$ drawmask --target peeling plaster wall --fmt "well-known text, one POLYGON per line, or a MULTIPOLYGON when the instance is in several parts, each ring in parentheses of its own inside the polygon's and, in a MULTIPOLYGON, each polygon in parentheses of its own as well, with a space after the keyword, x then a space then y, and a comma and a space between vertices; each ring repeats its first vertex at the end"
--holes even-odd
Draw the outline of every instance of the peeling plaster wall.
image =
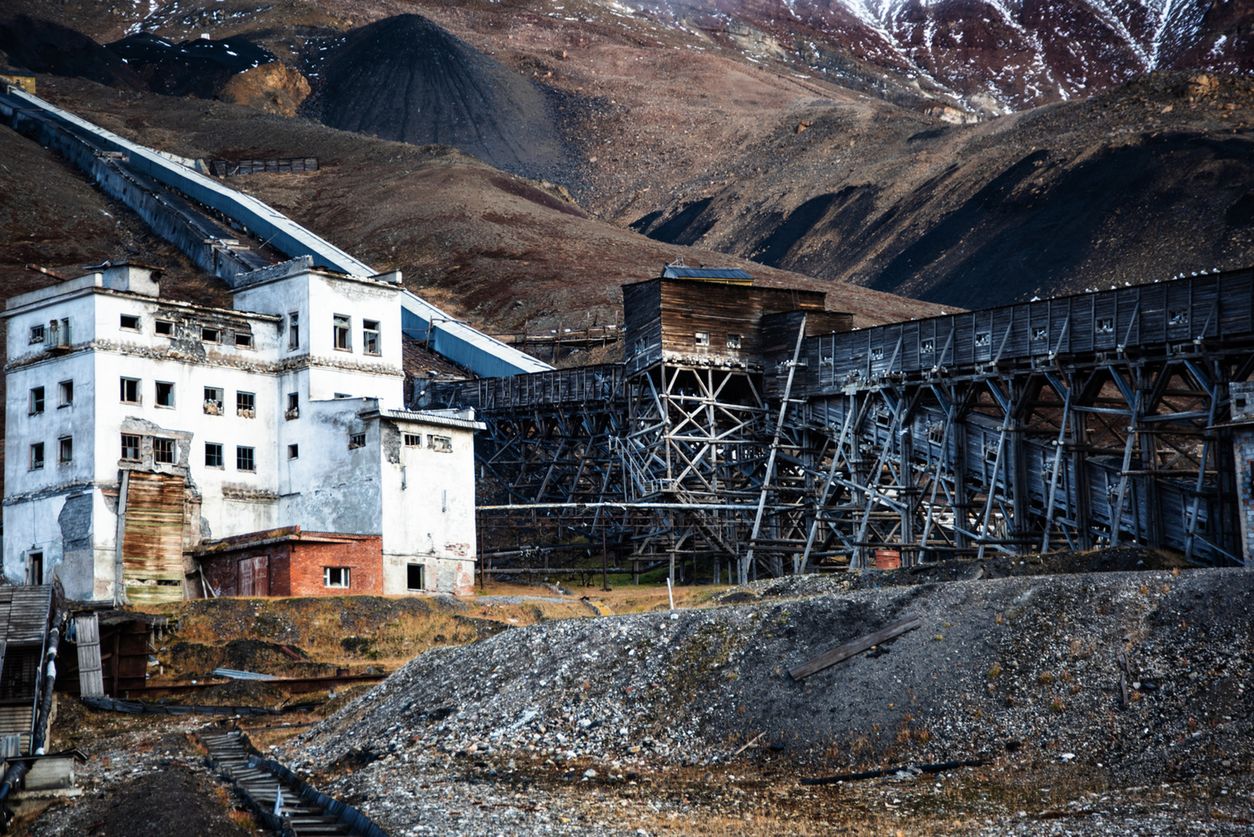
POLYGON ((56 572, 73 598, 111 598, 115 586, 120 479, 127 469, 171 473, 187 478, 185 545, 289 525, 315 531, 383 535, 386 593, 407 593, 406 563, 424 563, 427 590, 469 590, 475 553, 472 431, 415 421, 380 419, 379 410, 402 404, 401 335, 397 288, 374 280, 341 279, 314 273, 267 279, 236 294, 236 304, 261 309, 253 313, 207 308, 156 298, 156 285, 133 273, 129 287, 116 268, 10 300, 6 459, 4 569, 13 580, 24 579, 29 550, 42 549, 46 574, 56 572), (71 345, 55 349, 29 343, 29 328, 53 319, 71 319, 71 345), (351 316, 352 351, 333 348, 333 314, 351 316), (363 320, 379 321, 380 355, 364 354, 363 320), (45 409, 41 415, 27 416, 28 389, 45 386, 45 409), (125 433, 141 437, 138 460, 122 460, 121 436, 125 433), (57 464, 57 439, 61 434, 74 437, 73 462, 57 464), (174 440, 174 462, 156 462, 154 437, 174 440), (57 381, 74 379, 74 404, 57 408, 57 381), (45 468, 28 471, 30 443, 45 442, 45 468), (301 317, 300 342, 289 348, 286 315, 295 310, 301 317), (121 401, 121 379, 139 380, 139 404, 121 401), (452 454, 428 450, 430 434, 454 437, 452 454), (254 471, 237 467, 237 446, 253 448, 254 471), (157 382, 173 384, 173 406, 157 405, 157 382), (222 409, 206 409, 205 387, 221 389, 222 409), (402 428, 421 434, 424 446, 411 449, 401 443, 402 428), (206 443, 222 445, 223 465, 208 465, 206 443), (240 391, 254 395, 252 415, 236 411, 240 391), (139 327, 122 328, 122 315, 139 317, 139 327), (235 334, 251 335, 250 345, 236 345, 235 334), (364 434, 364 445, 349 447, 353 434, 364 434), (288 394, 296 394, 297 411, 288 413, 288 394), (156 321, 171 323, 168 333, 157 334, 156 321), (206 339, 204 328, 217 329, 217 339, 206 339))

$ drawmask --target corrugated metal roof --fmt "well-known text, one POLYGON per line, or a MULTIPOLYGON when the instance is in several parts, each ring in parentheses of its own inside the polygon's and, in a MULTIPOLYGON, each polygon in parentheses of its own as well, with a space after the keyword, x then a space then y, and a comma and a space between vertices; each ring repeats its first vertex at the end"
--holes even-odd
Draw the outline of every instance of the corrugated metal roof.
POLYGON ((742 269, 734 268, 716 268, 677 266, 667 265, 663 270, 661 278, 721 279, 728 280, 752 280, 752 275, 742 269))
POLYGON ((7 586, 0 586, 0 627, 5 633, 0 639, 9 646, 24 645, 41 645, 48 625, 52 603, 52 587, 48 585, 36 586, 7 586))
POLYGON ((455 428, 475 430, 485 430, 486 426, 483 422, 446 415, 435 412, 388 409, 380 412, 386 418, 407 421, 413 421, 455 428))

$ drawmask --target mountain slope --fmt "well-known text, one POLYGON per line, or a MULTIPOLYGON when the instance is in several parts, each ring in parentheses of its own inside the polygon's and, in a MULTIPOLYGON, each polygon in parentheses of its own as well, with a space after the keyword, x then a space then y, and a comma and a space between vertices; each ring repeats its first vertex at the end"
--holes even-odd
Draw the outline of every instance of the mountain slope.
POLYGON ((354 30, 317 51, 315 92, 304 111, 329 126, 419 145, 436 144, 450 145, 504 170, 532 176, 570 179, 565 145, 551 103, 542 88, 423 17, 411 14, 391 17, 354 30))
POLYGON ((1058 104, 972 126, 953 127, 906 112, 871 121, 855 109, 820 105, 799 113, 793 127, 780 126, 761 147, 734 164, 691 183, 667 210, 641 217, 635 227, 658 239, 722 250, 819 277, 848 280, 949 305, 976 307, 1127 281, 1138 282, 1216 267, 1237 267, 1254 262, 1254 81, 1175 75, 1142 80, 1085 102, 1058 104))

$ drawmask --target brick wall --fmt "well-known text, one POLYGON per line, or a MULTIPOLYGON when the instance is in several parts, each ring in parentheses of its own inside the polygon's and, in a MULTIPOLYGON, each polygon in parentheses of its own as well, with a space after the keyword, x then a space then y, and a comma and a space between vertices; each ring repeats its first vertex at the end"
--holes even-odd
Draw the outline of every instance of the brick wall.
POLYGON ((356 594, 368 594, 379 595, 383 593, 382 539, 379 535, 341 543, 315 543, 304 541, 293 541, 290 562, 290 596, 306 596, 356 594), (350 571, 350 585, 349 589, 327 588, 324 584, 324 567, 347 567, 350 571))
POLYGON ((240 563, 266 556, 268 584, 254 583, 254 596, 267 589, 270 596, 311 596, 383 593, 382 541, 380 536, 360 536, 342 543, 322 543, 295 539, 253 547, 244 546, 221 554, 201 557, 199 561, 208 582, 223 596, 240 596, 240 563), (325 567, 347 567, 350 573, 350 588, 327 588, 324 583, 325 567))

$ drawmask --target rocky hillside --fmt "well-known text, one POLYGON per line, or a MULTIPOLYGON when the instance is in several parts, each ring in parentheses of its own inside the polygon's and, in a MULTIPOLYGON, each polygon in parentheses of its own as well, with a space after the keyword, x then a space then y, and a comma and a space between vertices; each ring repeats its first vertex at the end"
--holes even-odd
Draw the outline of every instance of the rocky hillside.
POLYGON ((1055 101, 1082 98, 1147 72, 1176 69, 1204 69, 1226 73, 1254 70, 1254 43, 1250 27, 1254 7, 1225 0, 1129 0, 1113 3, 1102 0, 840 0, 769 0, 747 3, 730 0, 625 0, 625 6, 679 28, 691 27, 735 45, 760 60, 782 60, 832 78, 863 74, 854 69, 858 63, 871 64, 972 107, 998 113, 1055 101))
POLYGON ((640 217, 633 226, 660 240, 709 247, 824 278, 840 279, 955 306, 976 307, 1089 288, 1170 278, 1177 273, 1244 266, 1254 262, 1254 81, 1242 78, 1175 74, 1138 80, 1083 102, 1062 103, 963 127, 899 110, 870 121, 859 108, 821 103, 802 108, 743 158, 689 181, 669 207, 640 217))
MULTIPOLYGON (((1162 783, 1235 780, 1250 761, 1251 716, 1249 611, 1254 593, 1249 574, 1237 569, 1005 578, 833 593, 827 585, 794 579, 749 590, 744 606, 543 624, 504 633, 469 647, 430 651, 283 749, 283 759, 320 779, 387 827, 414 821, 464 833, 480 833, 479 807, 516 817, 509 789, 584 781, 600 794, 627 795, 637 780, 674 786, 686 765, 732 811, 762 769, 783 773, 793 788, 798 777, 898 765, 980 759, 1028 784, 1027 804, 997 796, 985 813, 1018 811, 1044 830, 1063 811, 1089 787, 1113 792, 1162 783), (793 680, 787 670, 819 652, 904 618, 918 618, 921 627, 804 680, 793 680), (443 790, 453 777, 479 786, 471 800, 430 799, 427 787, 443 790), (1125 704, 1119 684, 1121 668, 1128 692, 1125 704)), ((894 797, 914 796, 913 813, 926 819, 962 802, 926 780, 905 769, 888 788, 894 797)), ((1123 825, 1110 833, 1189 833, 1180 823, 1142 830, 1123 825)), ((617 815, 632 823, 642 810, 629 807, 617 815)), ((936 825, 914 822, 914 829, 931 834, 936 825)))

